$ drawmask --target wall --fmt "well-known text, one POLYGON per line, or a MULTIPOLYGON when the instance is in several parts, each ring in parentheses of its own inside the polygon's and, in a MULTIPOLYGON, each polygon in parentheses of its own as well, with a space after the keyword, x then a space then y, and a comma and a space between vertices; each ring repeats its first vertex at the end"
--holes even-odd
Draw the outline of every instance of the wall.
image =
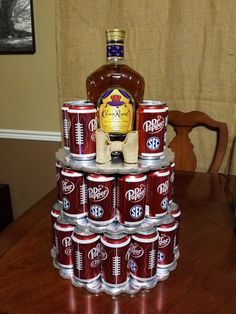
POLYGON ((56 65, 55 25, 55 0, 34 0, 33 2, 35 29, 36 49, 36 53, 31 55, 0 55, 0 62, 1 76, 0 80, 1 104, 0 125, 0 129, 42 130, 45 131, 60 131, 58 104, 56 65))
POLYGON ((11 196, 14 218, 19 217, 22 213, 28 209, 46 194, 54 188, 56 184, 55 169, 55 153, 61 145, 59 142, 38 141, 7 139, 0 139, 0 145, 1 151, 0 160, 1 166, 0 181, 9 184, 11 196))
POLYGON ((54 153, 60 145, 60 126, 58 96, 56 62, 55 25, 55 4, 56 0, 33 0, 36 47, 36 53, 31 55, 0 55, 0 67, 1 71, 0 82, 0 138, 14 138, 12 139, 0 139, 0 182, 9 184, 11 192, 14 214, 15 218, 41 198, 45 194, 51 190, 55 185, 54 153), (30 136, 36 137, 39 135, 39 140, 35 141, 27 140, 30 136), (52 135, 56 135, 54 141, 47 141, 47 138, 51 140, 52 135), (27 132, 20 132, 27 129, 27 132))

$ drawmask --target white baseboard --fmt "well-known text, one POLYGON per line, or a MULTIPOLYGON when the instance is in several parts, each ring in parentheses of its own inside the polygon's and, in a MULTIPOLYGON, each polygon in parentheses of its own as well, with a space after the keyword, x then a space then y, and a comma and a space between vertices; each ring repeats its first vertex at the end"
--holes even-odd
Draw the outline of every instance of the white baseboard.
POLYGON ((20 130, 4 129, 0 129, 0 138, 11 139, 31 140, 46 141, 60 142, 62 141, 61 134, 60 132, 49 132, 45 131, 25 130, 20 130))

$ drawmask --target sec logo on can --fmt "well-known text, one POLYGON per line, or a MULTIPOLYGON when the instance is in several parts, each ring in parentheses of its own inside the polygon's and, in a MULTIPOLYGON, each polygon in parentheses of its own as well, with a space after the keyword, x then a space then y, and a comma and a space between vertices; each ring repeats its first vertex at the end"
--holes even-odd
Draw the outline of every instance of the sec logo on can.
POLYGON ((63 206, 64 210, 69 210, 70 206, 70 203, 68 199, 69 198, 63 197, 63 206))
POLYGON ((133 206, 130 210, 130 214, 132 218, 137 219, 141 217, 143 212, 143 207, 139 205, 137 205, 133 206))
POLYGON ((160 262, 164 260, 165 258, 165 254, 163 252, 159 251, 158 252, 158 262, 160 262))
POLYGON ((147 140, 146 144, 148 149, 151 150, 156 150, 158 149, 160 145, 160 141, 158 137, 151 137, 147 140))
POLYGON ((102 217, 104 213, 104 211, 102 207, 98 205, 92 205, 90 208, 90 212, 93 217, 98 218, 102 217))

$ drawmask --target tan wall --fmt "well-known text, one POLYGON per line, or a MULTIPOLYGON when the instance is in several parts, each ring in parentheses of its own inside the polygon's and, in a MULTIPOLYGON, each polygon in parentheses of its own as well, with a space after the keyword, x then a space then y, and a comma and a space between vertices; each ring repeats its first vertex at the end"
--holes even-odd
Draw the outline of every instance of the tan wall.
MULTIPOLYGON (((36 50, 35 54, 29 55, 0 55, 0 129, 21 130, 59 132, 60 127, 57 80, 56 59, 55 26, 55 4, 56 0, 33 0, 35 32, 36 50)), ((11 192, 13 210, 15 219, 19 216, 26 210, 52 189, 56 185, 55 178, 55 151, 61 146, 61 142, 34 141, 26 140, 0 139, 0 182, 9 184, 11 192)))
POLYGON ((0 157, 0 183, 9 184, 10 188, 13 212, 13 214, 15 219, 28 209, 56 186, 55 167, 55 153, 61 145, 60 143, 42 141, 16 140, 0 139, 0 148, 1 152, 0 157))
POLYGON ((55 4, 56 0, 33 0, 36 47, 36 53, 31 55, 0 55, 0 69, 1 73, 0 80, 0 92, 1 96, 0 105, 0 129, 42 130, 45 131, 60 131, 59 114, 56 67, 55 21, 55 4))

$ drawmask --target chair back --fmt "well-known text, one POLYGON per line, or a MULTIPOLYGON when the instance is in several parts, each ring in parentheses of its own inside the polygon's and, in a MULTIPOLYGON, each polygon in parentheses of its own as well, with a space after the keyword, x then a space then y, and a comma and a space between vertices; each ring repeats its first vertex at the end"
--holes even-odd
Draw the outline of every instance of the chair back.
POLYGON ((176 135, 170 143, 169 146, 175 153, 176 170, 187 171, 195 171, 197 165, 197 161, 196 156, 193 149, 194 147, 190 140, 189 135, 193 128, 200 126, 203 126, 210 130, 216 131, 217 135, 216 146, 214 154, 212 160, 211 164, 208 170, 209 173, 218 173, 220 167, 224 157, 226 150, 228 142, 228 131, 227 124, 222 122, 217 121, 212 119, 206 114, 202 112, 198 111, 193 111, 185 113, 177 110, 173 110, 169 112, 169 118, 168 123, 174 128, 176 135))

